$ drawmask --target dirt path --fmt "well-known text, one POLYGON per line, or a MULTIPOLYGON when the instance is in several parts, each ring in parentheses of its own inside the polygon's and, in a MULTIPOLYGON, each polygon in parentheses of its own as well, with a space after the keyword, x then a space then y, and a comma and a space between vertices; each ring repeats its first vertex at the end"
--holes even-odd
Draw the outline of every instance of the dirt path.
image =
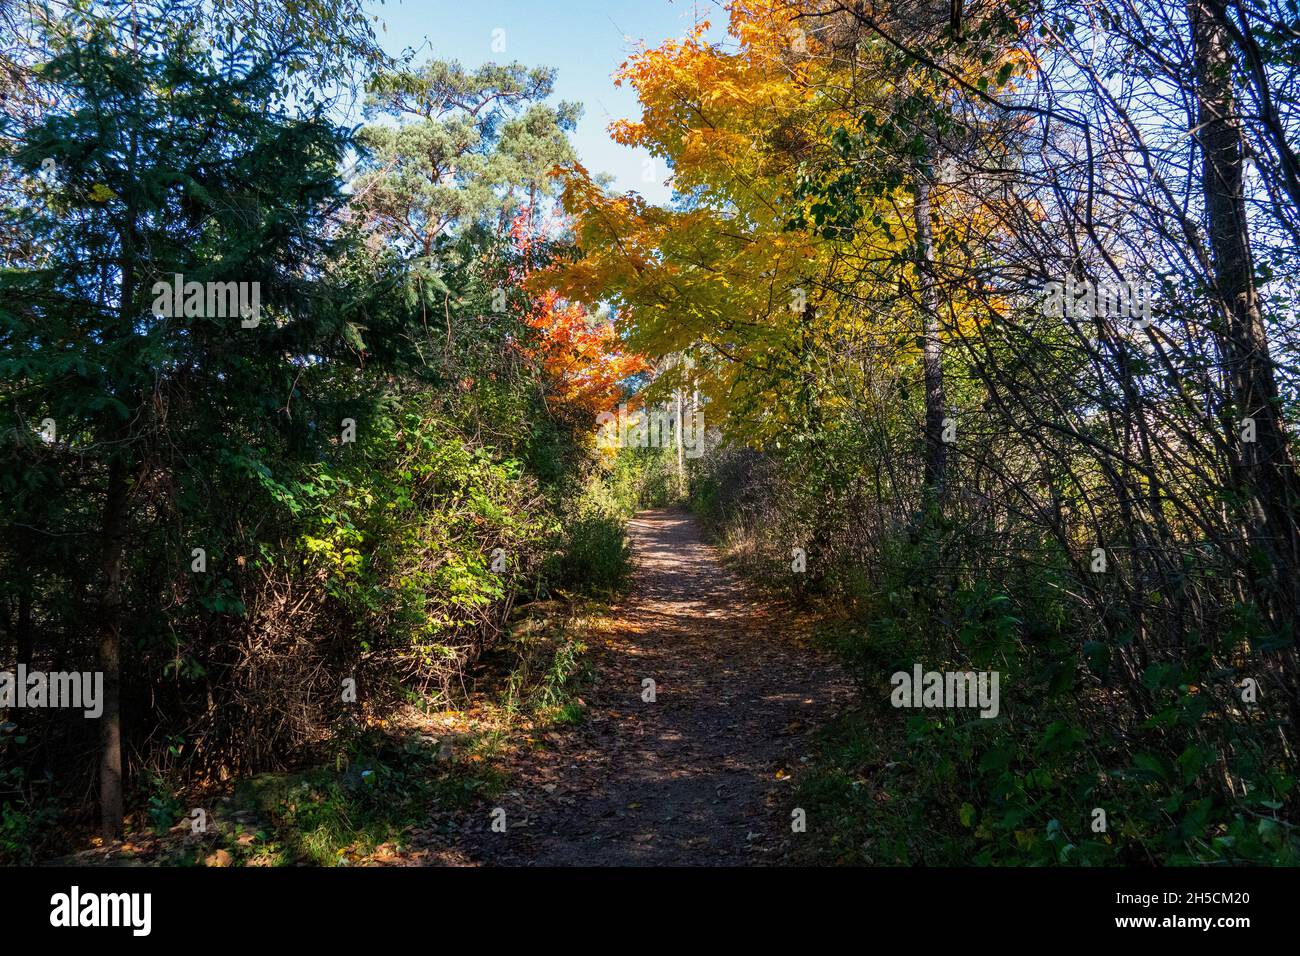
POLYGON ((555 747, 528 755, 522 766, 512 768, 511 789, 498 801, 507 814, 507 833, 471 826, 466 862, 508 865, 738 865, 782 862, 792 839, 793 775, 807 749, 815 721, 827 719, 849 687, 830 662, 806 647, 787 616, 772 608, 723 567, 686 511, 656 510, 640 513, 629 525, 636 569, 628 600, 612 612, 617 626, 604 642, 592 640, 591 655, 598 677, 585 696, 589 715, 577 731, 560 735, 555 747), (643 702, 643 679, 655 681, 655 702, 643 702))

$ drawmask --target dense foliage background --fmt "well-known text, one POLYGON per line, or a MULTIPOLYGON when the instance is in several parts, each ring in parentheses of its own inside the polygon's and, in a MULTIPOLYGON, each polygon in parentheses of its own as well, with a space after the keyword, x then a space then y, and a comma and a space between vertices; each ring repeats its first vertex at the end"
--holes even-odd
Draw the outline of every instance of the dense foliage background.
POLYGON ((628 372, 608 324, 523 291, 522 278, 552 255, 538 220, 577 107, 544 105, 554 74, 513 65, 468 69, 436 61, 416 68, 383 60, 364 31, 354 65, 368 68, 368 125, 352 132, 337 125, 335 106, 296 85, 314 55, 332 49, 348 12, 323 10, 320 23, 261 18, 266 32, 244 31, 236 10, 201 18, 200 7, 105 5, 10 12, 28 46, 8 50, 2 169, 4 264, 0 277, 0 412, 4 418, 0 591, 6 667, 106 672, 110 698, 102 722, 61 710, 10 710, 0 736, 0 854, 21 860, 39 854, 61 810, 81 811, 98 773, 108 832, 120 832, 124 781, 127 801, 281 765, 409 700, 447 701, 479 652, 498 637, 515 601, 555 585, 618 577, 624 567, 620 503, 588 496, 597 461, 586 402, 603 400, 628 372), (258 283, 261 311, 254 325, 200 308, 159 315, 154 285, 183 281, 258 283), (577 334, 555 318, 559 313, 611 369, 578 382, 550 353, 577 334), (566 557, 570 533, 580 536, 579 557, 566 557))

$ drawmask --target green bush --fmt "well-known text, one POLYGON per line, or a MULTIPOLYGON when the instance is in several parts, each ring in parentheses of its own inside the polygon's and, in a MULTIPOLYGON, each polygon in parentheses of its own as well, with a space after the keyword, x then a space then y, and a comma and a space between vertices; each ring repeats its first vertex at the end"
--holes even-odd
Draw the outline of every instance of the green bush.
POLYGON ((0 800, 0 865, 31 865, 39 862, 47 847, 51 845, 56 835, 55 827, 61 816, 59 808, 49 800, 37 798, 28 799, 5 798, 0 800))
POLYGON ((568 588, 582 590, 595 594, 612 594, 622 589, 630 573, 631 551, 625 532, 625 521, 619 514, 595 505, 581 505, 568 525, 566 546, 560 562, 559 579, 568 588))
POLYGON ((670 447, 657 449, 635 450, 623 453, 634 458, 640 470, 640 484, 639 503, 645 507, 658 508, 676 504, 682 500, 677 469, 676 451, 670 447))
POLYGON ((1276 753, 1260 743, 1260 723, 1245 717, 1210 722, 1210 687, 1224 676, 1151 662, 1141 674, 1151 699, 1148 713, 1131 711, 1115 691, 1115 676, 1061 605, 1060 568, 1017 566, 994 579, 958 577, 935 589, 934 542, 901 536, 883 550, 880 585, 850 622, 828 628, 820 639, 840 653, 862 689, 862 706, 825 732, 820 756, 803 782, 803 805, 826 820, 817 851, 840 862, 945 865, 1130 865, 1253 864, 1294 865, 1300 861, 1300 837, 1277 814, 1294 792, 1295 779, 1280 770, 1276 753), (889 675, 918 661, 927 670, 997 670, 1000 674, 1000 714, 985 720, 968 711, 894 709, 890 704, 889 675), (1246 782, 1246 794, 1225 793, 1224 774, 1246 782))

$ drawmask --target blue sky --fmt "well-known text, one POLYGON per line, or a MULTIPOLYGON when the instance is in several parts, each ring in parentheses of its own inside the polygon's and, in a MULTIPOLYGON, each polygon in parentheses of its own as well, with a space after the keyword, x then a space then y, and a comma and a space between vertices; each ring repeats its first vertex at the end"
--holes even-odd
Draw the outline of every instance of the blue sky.
POLYGON ((386 27, 376 24, 376 33, 389 53, 399 54, 409 47, 420 50, 420 58, 457 59, 469 67, 491 60, 499 62, 518 60, 529 66, 545 65, 557 68, 556 98, 581 102, 586 110, 573 139, 579 157, 592 173, 612 174, 617 190, 639 190, 650 202, 668 202, 671 190, 663 183, 670 173, 661 161, 647 168, 648 153, 623 147, 609 139, 606 129, 611 120, 640 116, 635 94, 630 88, 615 88, 611 75, 642 40, 649 48, 684 34, 699 19, 709 19, 717 39, 725 35, 726 14, 717 0, 438 0, 389 0, 368 5, 386 27), (505 41, 505 52, 493 52, 494 36, 505 41))

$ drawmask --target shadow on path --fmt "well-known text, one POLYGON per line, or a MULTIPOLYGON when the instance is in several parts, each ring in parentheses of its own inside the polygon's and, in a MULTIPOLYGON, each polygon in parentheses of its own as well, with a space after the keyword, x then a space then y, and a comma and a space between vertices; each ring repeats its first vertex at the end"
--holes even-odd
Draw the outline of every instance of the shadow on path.
POLYGON ((782 862, 791 840, 792 773, 807 750, 815 722, 828 719, 849 693, 848 682, 832 663, 803 644, 783 610, 770 606, 721 565, 687 511, 664 509, 641 512, 628 525, 636 562, 628 600, 613 610, 614 628, 588 640, 597 678, 586 694, 587 720, 573 733, 561 734, 554 748, 530 753, 512 771, 512 788, 497 801, 507 812, 507 833, 491 833, 485 818, 463 833, 471 861, 501 865, 742 865, 782 862), (656 702, 642 701, 643 679, 655 680, 656 702))

